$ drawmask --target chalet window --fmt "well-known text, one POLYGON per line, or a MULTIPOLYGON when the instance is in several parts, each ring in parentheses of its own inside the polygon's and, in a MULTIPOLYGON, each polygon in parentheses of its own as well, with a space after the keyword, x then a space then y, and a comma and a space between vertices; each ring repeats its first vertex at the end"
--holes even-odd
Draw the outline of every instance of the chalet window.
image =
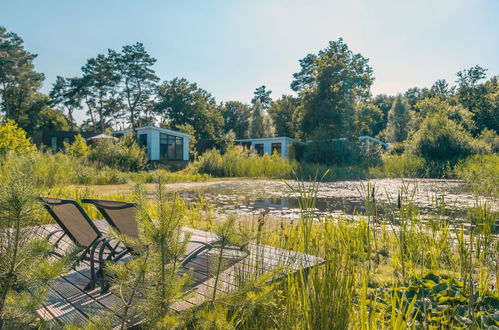
POLYGON ((138 136, 138 140, 139 146, 147 148, 147 134, 141 134, 138 136))
POLYGON ((183 138, 167 134, 160 133, 160 158, 166 160, 183 160, 183 138))
POLYGON ((254 144, 254 148, 256 152, 259 156, 263 156, 264 152, 264 144, 254 144))
POLYGON ((272 143, 271 148, 272 146, 272 154, 276 153, 280 155, 281 155, 282 147, 282 143, 272 143))
POLYGON ((58 148, 58 143, 57 138, 56 136, 52 136, 50 139, 51 147, 51 152, 55 154, 56 152, 57 154, 58 148))

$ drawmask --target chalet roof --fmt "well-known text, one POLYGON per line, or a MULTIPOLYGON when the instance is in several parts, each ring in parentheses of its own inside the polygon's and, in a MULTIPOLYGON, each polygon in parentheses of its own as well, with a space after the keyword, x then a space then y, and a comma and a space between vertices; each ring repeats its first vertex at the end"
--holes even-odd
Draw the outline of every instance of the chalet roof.
MULTIPOLYGON (((145 126, 141 127, 135 128, 135 131, 139 132, 144 131, 153 130, 158 131, 162 133, 178 136, 182 137, 186 137, 188 138, 192 136, 192 135, 182 132, 163 128, 154 126, 145 126)), ((113 132, 113 134, 122 134, 132 132, 132 128, 127 129, 113 132)))

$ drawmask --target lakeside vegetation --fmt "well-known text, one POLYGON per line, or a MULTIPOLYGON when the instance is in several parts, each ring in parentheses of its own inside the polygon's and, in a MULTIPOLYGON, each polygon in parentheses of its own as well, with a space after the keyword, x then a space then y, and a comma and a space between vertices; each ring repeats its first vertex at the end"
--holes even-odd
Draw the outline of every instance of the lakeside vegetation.
MULTIPOLYGON (((265 328, 360 328, 467 327, 484 328, 497 325, 497 314, 499 309, 497 215, 489 206, 478 201, 467 209, 466 219, 457 219, 445 209, 445 196, 437 196, 433 208, 424 212, 419 210, 413 199, 416 186, 406 185, 401 188, 398 201, 394 201, 390 210, 380 215, 377 208, 379 190, 369 183, 361 187, 366 209, 355 221, 340 216, 315 218, 314 213, 318 182, 299 183, 289 188, 301 194, 301 214, 298 220, 269 220, 264 213, 240 221, 233 216, 221 216, 204 201, 189 205, 174 195, 166 194, 160 184, 155 199, 144 199, 142 187, 137 186, 132 194, 107 196, 114 199, 138 202, 149 215, 158 221, 157 227, 143 227, 147 223, 139 216, 141 235, 138 241, 128 242, 140 251, 147 246, 148 254, 140 254, 130 262, 111 265, 109 270, 116 274, 111 291, 123 299, 112 314, 95 314, 91 320, 68 328, 98 328, 110 323, 114 313, 144 311, 147 319, 142 328, 237 328, 242 329, 265 328), (275 247, 309 254, 323 258, 325 262, 305 273, 288 274, 277 281, 267 281, 270 277, 281 273, 249 275, 238 290, 226 295, 215 286, 212 299, 200 307, 180 313, 171 311, 169 307, 179 300, 191 279, 177 273, 168 259, 162 260, 157 258, 162 252, 173 260, 185 251, 185 238, 176 234, 181 225, 214 232, 226 238, 228 245, 243 246, 250 241, 275 247), (168 287, 161 283, 162 263, 168 270, 168 287)), ((34 313, 45 295, 47 286, 71 264, 71 257, 56 263, 49 261, 50 248, 43 241, 33 241, 26 235, 17 244, 14 235, 1 242, 20 246, 24 254, 16 256, 3 249, 1 276, 11 276, 4 264, 21 261, 20 266, 35 260, 42 268, 16 267, 16 278, 39 280, 26 286, 20 282, 5 282, 1 289, 6 295, 0 317, 7 327, 46 326, 34 313), (22 296, 23 304, 15 303, 22 296), (18 259, 25 255, 32 259, 18 259)), ((47 223, 49 217, 35 204, 34 197, 45 192, 31 182, 35 178, 33 170, 20 162, 18 167, 4 167, 1 173, 1 229, 13 228, 27 234, 33 224, 47 223)), ((69 188, 64 185, 50 188, 51 195, 77 199, 101 196, 81 188, 69 188)), ((84 205, 93 219, 100 217, 94 209, 84 205)), ((117 236, 121 241, 129 238, 117 236)), ((215 266, 213 276, 218 276, 215 266)))
MULTIPOLYGON (((43 74, 36 72, 33 61, 36 56, 24 49, 22 38, 0 26, 0 220, 0 328, 50 328, 36 314, 56 277, 70 269, 75 255, 54 261, 48 240, 34 238, 34 226, 52 222, 35 198, 46 194, 80 201, 84 198, 102 198, 137 202, 156 222, 147 225, 145 213, 138 216, 141 237, 135 240, 115 234, 138 252, 131 261, 108 266, 114 276, 111 290, 123 303, 111 314, 95 314, 86 323, 66 325, 66 329, 108 329, 114 314, 131 315, 140 310, 147 319, 141 328, 216 329, 283 329, 476 328, 499 327, 499 266, 498 213, 480 198, 486 196, 495 203, 499 195, 498 76, 487 77, 486 69, 476 66, 458 72, 455 86, 441 79, 429 88, 414 87, 399 95, 370 95, 374 74, 366 57, 352 52, 342 38, 329 43, 327 47, 300 60, 300 71, 294 74, 291 86, 296 95, 284 95, 274 100, 266 86, 257 87, 250 105, 237 101, 219 102, 207 91, 181 77, 161 82, 152 68, 156 61, 140 42, 90 58, 76 77, 58 77, 48 96, 40 92, 43 74), (250 274, 232 294, 225 294, 215 285, 206 304, 178 314, 170 309, 192 281, 188 274, 180 275, 177 260, 185 253, 186 237, 179 232, 182 225, 213 232, 224 238, 224 244, 242 247, 251 242, 320 257, 325 262, 305 272, 250 274), (446 196, 435 196, 431 210, 420 210, 414 200, 416 186, 404 185, 386 213, 378 213, 379 190, 369 182, 359 187, 366 209, 353 220, 341 216, 315 217, 319 176, 322 181, 388 178, 463 179, 476 197, 476 205, 466 208, 464 220, 446 209, 446 196), (289 187, 300 196, 301 215, 297 220, 268 219, 264 211, 244 220, 218 212, 201 198, 199 202, 187 204, 176 195, 165 194, 164 184, 215 180, 222 178, 262 178, 297 181, 289 187), (153 124, 193 134, 190 164, 175 172, 166 166, 147 163, 146 154, 133 136, 88 145, 81 135, 57 153, 36 147, 30 138, 41 129, 100 131, 153 124), (234 145, 235 138, 289 136, 306 142, 293 144, 287 160, 277 154, 260 156, 234 145), (86 186, 128 184, 135 186, 133 194, 101 195, 86 186), (193 146, 195 140, 211 140, 221 148, 200 154, 193 146), (374 136, 390 144, 386 150, 376 145, 365 145, 357 139, 362 135, 374 136), (145 198, 142 183, 156 183, 155 199, 145 198), (80 124, 74 118, 75 111, 85 111, 88 117, 80 124)), ((82 205, 93 219, 101 217, 93 207, 82 205)), ((221 256, 213 268, 213 278, 220 277, 221 256)))
MULTIPOLYGON (((485 194, 497 196, 499 164, 499 155, 493 154, 474 155, 455 162, 445 161, 439 162, 409 153, 394 155, 376 148, 360 162, 358 156, 353 157, 353 161, 343 161, 341 165, 302 163, 292 159, 285 159, 276 154, 260 156, 230 144, 224 153, 214 150, 208 151, 182 170, 174 171, 166 169, 148 169, 145 153, 137 144, 134 139, 122 139, 116 142, 108 140, 88 146, 82 137, 78 136, 72 145, 67 145, 64 153, 53 154, 36 148, 24 131, 11 121, 0 124, 0 134, 11 142, 0 145, 0 155, 2 159, 0 171, 6 172, 23 164, 33 172, 34 182, 41 187, 49 187, 69 185, 96 185, 138 183, 153 183, 159 176, 163 183, 191 182, 206 181, 216 178, 238 178, 299 179, 308 180, 314 178, 317 173, 326 173, 323 179, 327 181, 340 180, 386 178, 436 178, 461 179, 468 183, 470 189, 485 194)), ((352 154, 342 150, 343 155, 352 154)))

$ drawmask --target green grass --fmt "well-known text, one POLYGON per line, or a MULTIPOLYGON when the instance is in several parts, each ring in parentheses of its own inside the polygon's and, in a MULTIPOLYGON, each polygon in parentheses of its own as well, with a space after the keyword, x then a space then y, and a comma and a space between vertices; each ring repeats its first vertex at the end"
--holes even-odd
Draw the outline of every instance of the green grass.
POLYGON ((499 195, 499 154, 493 154, 491 155, 475 155, 459 163, 456 167, 456 173, 458 177, 466 181, 466 182, 472 189, 484 194, 491 194, 495 196, 499 195))
MULTIPOLYGON (((268 282, 258 274, 243 281, 241 289, 229 295, 218 292, 211 303, 194 310, 167 316, 170 323, 179 327, 204 328, 217 327, 246 329, 265 328, 293 329, 338 328, 364 329, 430 327, 436 328, 457 327, 475 328, 493 324, 499 300, 498 286, 499 252, 496 223, 497 215, 485 204, 479 202, 469 209, 464 223, 447 217, 443 206, 445 199, 436 203, 431 211, 423 213, 413 201, 415 186, 406 185, 400 189, 399 198, 383 215, 379 215, 377 196, 372 194, 374 187, 370 184, 360 188, 365 199, 366 211, 355 221, 341 217, 313 220, 310 216, 313 208, 318 185, 304 182, 298 189, 301 197, 302 215, 298 221, 279 219, 270 220, 264 215, 256 215, 252 218, 239 219, 229 225, 254 241, 269 246, 311 254, 323 258, 325 263, 306 272, 287 276, 277 282, 268 282)), ((182 205, 179 209, 183 214, 180 224, 215 232, 227 224, 212 208, 201 200, 197 205, 182 205)), ((61 188, 56 194, 70 198, 99 197, 97 193, 87 191, 83 188, 61 188)), ((157 217, 158 208, 151 199, 143 204, 153 217, 157 217)), ((111 199, 132 200, 132 195, 117 194, 105 197, 111 199)))

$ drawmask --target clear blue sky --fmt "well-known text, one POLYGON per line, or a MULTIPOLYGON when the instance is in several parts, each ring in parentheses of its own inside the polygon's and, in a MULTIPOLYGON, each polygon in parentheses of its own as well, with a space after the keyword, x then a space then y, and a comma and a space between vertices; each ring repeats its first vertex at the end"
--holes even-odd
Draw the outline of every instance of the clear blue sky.
POLYGON ((488 76, 499 74, 499 1, 495 0, 363 0, 322 1, 314 0, 189 1, 87 0, 0 0, 0 24, 23 37, 27 50, 38 54, 36 69, 47 76, 43 89, 46 93, 57 75, 68 76, 79 75, 81 67, 89 57, 138 41, 143 42, 148 52, 158 60, 155 69, 161 80, 184 77, 212 93, 218 101, 233 100, 250 101, 253 89, 263 84, 272 90, 274 98, 291 93, 289 87, 293 73, 299 70, 298 60, 327 46, 328 41, 343 37, 351 49, 370 59, 376 80, 373 86, 373 93, 398 93, 414 86, 429 86, 440 77, 455 82, 455 72, 477 64, 489 69, 488 76))

